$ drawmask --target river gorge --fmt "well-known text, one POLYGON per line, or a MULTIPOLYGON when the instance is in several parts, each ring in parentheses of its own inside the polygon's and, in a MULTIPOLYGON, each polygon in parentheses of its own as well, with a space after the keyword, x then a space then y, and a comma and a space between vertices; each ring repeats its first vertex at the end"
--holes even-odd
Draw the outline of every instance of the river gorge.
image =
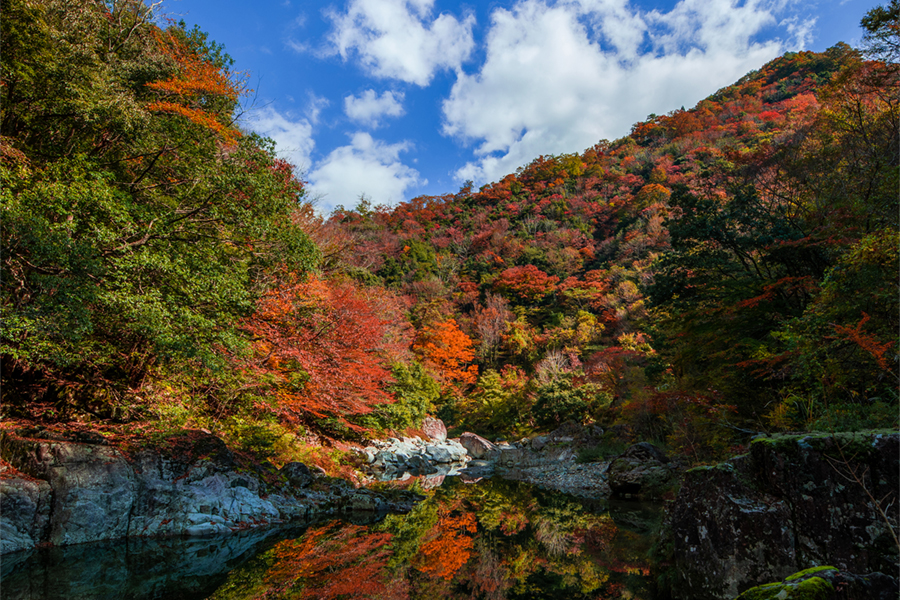
POLYGON ((686 469, 649 444, 639 443, 602 462, 576 462, 575 456, 603 432, 576 427, 511 444, 494 444, 469 433, 458 439, 392 439, 360 450, 370 471, 370 485, 361 488, 317 474, 298 462, 275 467, 242 463, 216 436, 186 431, 164 450, 114 448, 94 440, 64 440, 40 431, 5 432, 2 441, 4 468, 0 482, 3 597, 12 599, 191 598, 552 598, 711 599, 795 597, 790 590, 815 585, 835 593, 810 598, 896 598, 897 500, 900 436, 892 432, 755 438, 747 453, 715 466, 686 469), (760 584, 781 585, 768 596, 751 596, 760 584), (815 571, 782 582, 811 567, 815 571))

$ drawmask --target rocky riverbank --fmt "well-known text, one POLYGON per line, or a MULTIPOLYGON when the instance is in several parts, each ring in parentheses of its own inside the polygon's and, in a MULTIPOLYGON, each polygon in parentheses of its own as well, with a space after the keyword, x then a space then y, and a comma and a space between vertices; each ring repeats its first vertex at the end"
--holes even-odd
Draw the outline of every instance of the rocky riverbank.
MULTIPOLYGON (((859 433, 789 435, 757 438, 751 443, 749 452, 718 465, 687 470, 678 497, 672 505, 662 546, 670 549, 669 555, 672 598, 689 600, 727 600, 754 586, 780 581, 799 571, 827 565, 843 572, 845 578, 880 573, 867 580, 890 581, 895 599, 900 562, 896 537, 900 519, 900 436, 897 432, 867 432, 859 433)), ((814 596, 820 598, 882 597, 874 594, 870 596, 814 596)), ((744 598, 774 598, 788 595, 748 595, 744 598)))
POLYGON ((381 493, 355 488, 347 481, 314 475, 302 463, 288 463, 279 470, 270 465, 241 462, 219 438, 204 432, 190 430, 169 439, 161 447, 132 449, 110 446, 101 438, 81 441, 37 428, 1 432, 0 439, 3 463, 0 469, 0 553, 4 554, 44 544, 63 546, 129 537, 202 536, 286 523, 304 523, 325 514, 340 514, 346 511, 407 512, 421 497, 409 492, 381 493))
POLYGON ((492 442, 471 432, 465 432, 458 439, 446 439, 443 424, 432 418, 433 436, 424 441, 418 437, 376 441, 359 452, 365 456, 369 475, 374 480, 386 481, 421 476, 425 488, 432 487, 431 482, 449 475, 459 475, 464 481, 475 482, 485 477, 498 476, 585 498, 600 499, 614 495, 630 499, 658 499, 673 488, 677 481, 679 466, 668 459, 659 449, 648 443, 634 444, 619 455, 611 456, 605 461, 580 463, 576 460, 582 451, 596 448, 604 432, 601 428, 568 423, 550 433, 514 442, 492 442))

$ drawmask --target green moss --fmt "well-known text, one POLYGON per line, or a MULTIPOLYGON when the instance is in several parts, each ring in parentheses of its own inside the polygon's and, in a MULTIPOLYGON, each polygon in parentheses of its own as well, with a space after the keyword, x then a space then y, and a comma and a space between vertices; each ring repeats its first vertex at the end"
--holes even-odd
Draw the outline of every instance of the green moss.
POLYGON ((838 570, 834 567, 830 566, 820 566, 816 567, 813 567, 796 573, 786 578, 784 582, 789 582, 804 578, 804 577, 830 570, 838 570))
POLYGON ((834 570, 834 567, 824 566, 808 569, 791 575, 782 583, 772 583, 752 588, 742 593, 736 600, 828 600, 833 597, 834 588, 830 582, 813 574, 834 570))
POLYGON ((869 430, 854 432, 814 432, 799 434, 783 434, 756 438, 751 441, 751 449, 765 447, 773 451, 787 455, 796 453, 801 449, 812 449, 818 451, 824 451, 830 455, 836 453, 839 446, 846 456, 863 456, 871 453, 879 435, 889 435, 897 432, 889 430, 869 430))
MULTIPOLYGON (((784 591, 785 586, 780 583, 773 583, 752 588, 742 593, 736 600, 774 600, 779 597, 779 594, 784 591)), ((787 596, 781 596, 781 598, 785 598, 787 596)))
POLYGON ((733 473, 735 470, 733 465, 729 462, 724 462, 713 465, 698 466, 692 468, 687 471, 688 473, 701 472, 707 472, 717 470, 733 473))
POLYGON ((789 597, 798 600, 828 600, 834 594, 834 588, 831 583, 819 577, 811 577, 803 581, 798 584, 793 592, 789 597))

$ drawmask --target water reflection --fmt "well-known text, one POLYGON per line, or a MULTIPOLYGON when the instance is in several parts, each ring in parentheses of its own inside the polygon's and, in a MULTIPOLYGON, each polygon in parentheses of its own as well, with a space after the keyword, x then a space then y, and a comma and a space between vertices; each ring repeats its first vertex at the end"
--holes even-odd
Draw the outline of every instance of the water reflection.
POLYGON ((245 563, 252 557, 269 548, 289 532, 271 530, 246 532, 215 538, 173 538, 94 543, 60 548, 51 548, 5 555, 2 559, 2 596, 4 600, 62 600, 153 599, 190 600, 207 598, 226 582, 229 571, 245 563))
POLYGON ((568 600, 583 598, 650 598, 649 564, 646 559, 659 510, 622 503, 603 513, 571 497, 541 490, 525 484, 500 480, 481 481, 478 485, 464 485, 451 478, 408 515, 391 515, 375 526, 350 526, 338 522, 315 527, 296 539, 282 541, 229 575, 228 582, 213 595, 214 599, 289 598, 329 599, 348 598, 413 599, 455 598, 514 599, 564 598, 568 600), (615 517, 621 512, 628 524, 620 527, 615 517))
POLYGON ((591 505, 570 497, 520 483, 494 479, 468 486, 450 477, 408 515, 391 515, 378 522, 346 520, 310 526, 306 529, 252 531, 214 539, 133 540, 117 543, 91 544, 3 556, 2 569, 2 598, 28 600, 64 598, 82 600, 159 598, 237 600, 289 598, 329 599, 348 598, 411 599, 458 598, 510 599, 650 598, 648 551, 654 535, 659 511, 653 506, 631 504, 591 505))

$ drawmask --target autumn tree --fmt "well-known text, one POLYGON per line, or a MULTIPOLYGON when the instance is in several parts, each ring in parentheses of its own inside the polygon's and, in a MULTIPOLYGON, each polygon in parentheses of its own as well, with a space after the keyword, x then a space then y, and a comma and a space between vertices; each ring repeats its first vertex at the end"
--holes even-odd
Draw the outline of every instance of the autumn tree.
POLYGON ((136 0, 110 2, 51 0, 26 2, 4 3, 2 46, 2 210, 3 324, 0 337, 7 405, 23 410, 34 401, 56 402, 64 415, 70 408, 108 416, 128 406, 152 369, 182 373, 194 370, 209 373, 225 366, 223 349, 236 353, 244 345, 238 322, 252 312, 261 291, 276 268, 310 269, 317 252, 302 231, 291 224, 290 214, 303 203, 302 185, 274 157, 270 145, 256 136, 235 137, 224 152, 224 138, 211 125, 150 108, 164 91, 170 101, 200 106, 224 128, 233 116, 236 90, 227 86, 227 56, 200 32, 174 25, 163 31, 153 23, 152 10, 136 0))
POLYGON ((264 294, 254 315, 244 323, 245 330, 253 336, 255 353, 250 368, 258 369, 260 374, 274 379, 272 390, 277 401, 276 411, 290 421, 315 425, 322 419, 333 418, 349 427, 357 427, 346 420, 348 416, 370 413, 375 405, 394 401, 387 387, 391 384, 390 358, 401 352, 407 343, 403 329, 394 325, 403 323, 395 307, 391 312, 387 300, 373 301, 380 292, 359 287, 350 280, 338 281, 311 276, 305 280, 293 276, 264 294))
POLYGON ((451 318, 424 327, 418 334, 413 350, 420 356, 425 366, 430 369, 444 386, 468 385, 474 383, 477 376, 477 367, 468 364, 475 356, 472 339, 459 329, 455 319, 451 318))
POLYGON ((513 267, 502 271, 493 285, 500 291, 510 294, 519 300, 527 303, 539 301, 549 294, 553 293, 560 278, 551 276, 531 264, 520 267, 513 267))

